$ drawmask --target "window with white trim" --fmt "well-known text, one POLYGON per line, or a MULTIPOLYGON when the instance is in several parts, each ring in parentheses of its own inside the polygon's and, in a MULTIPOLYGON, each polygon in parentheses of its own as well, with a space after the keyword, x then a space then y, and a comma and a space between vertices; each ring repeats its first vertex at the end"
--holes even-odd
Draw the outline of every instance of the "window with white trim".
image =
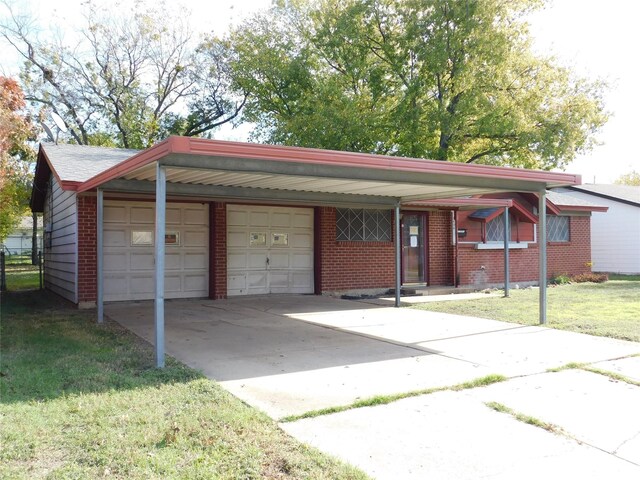
POLYGON ((570 217, 565 216, 547 215, 546 219, 547 225, 547 242, 570 242, 570 217))
POLYGON ((388 210, 346 209, 337 208, 336 211, 336 241, 377 241, 390 242, 392 239, 392 212, 388 210))

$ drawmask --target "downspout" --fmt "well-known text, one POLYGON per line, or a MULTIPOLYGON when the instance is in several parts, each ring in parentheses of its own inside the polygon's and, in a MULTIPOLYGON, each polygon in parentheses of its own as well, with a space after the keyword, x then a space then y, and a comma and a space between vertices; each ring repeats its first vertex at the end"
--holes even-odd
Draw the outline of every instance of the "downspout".
POLYGON ((459 261, 458 236, 458 210, 456 209, 451 211, 452 225, 453 225, 452 232, 453 236, 452 239, 454 248, 453 271, 454 287, 458 288, 460 284, 459 261))

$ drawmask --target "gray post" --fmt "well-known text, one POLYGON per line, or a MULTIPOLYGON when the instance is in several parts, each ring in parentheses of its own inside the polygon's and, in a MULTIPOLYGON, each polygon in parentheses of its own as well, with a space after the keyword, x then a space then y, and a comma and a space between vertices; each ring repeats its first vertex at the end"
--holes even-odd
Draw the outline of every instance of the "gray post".
POLYGON ((547 255, 546 207, 546 190, 542 189, 539 194, 539 205, 538 209, 539 223, 538 241, 539 245, 539 322, 541 325, 547 323, 547 255))
POLYGON ((0 251, 0 291, 5 291, 7 290, 6 279, 6 272, 5 253, 4 251, 0 251))
POLYGON ((97 321, 101 324, 104 320, 104 306, 103 302, 104 280, 103 246, 103 227, 104 197, 102 188, 97 188, 97 250, 96 254, 97 258, 97 321))
POLYGON ((164 295, 165 233, 166 211, 166 169, 157 162, 156 167, 156 191, 155 234, 155 297, 154 308, 155 330, 156 365, 159 369, 165 367, 164 352, 164 295))
POLYGON ((395 223, 395 293, 395 307, 400 307, 401 280, 401 234, 400 230, 401 226, 400 217, 400 204, 398 203, 395 207, 394 215, 395 223))
POLYGON ((39 289, 42 290, 43 288, 43 271, 42 256, 42 252, 38 250, 38 257, 39 277, 39 289))
POLYGON ((509 297, 509 287, 510 289, 509 280, 509 246, 510 234, 509 211, 509 207, 505 207, 503 215, 504 215, 504 297, 509 297))

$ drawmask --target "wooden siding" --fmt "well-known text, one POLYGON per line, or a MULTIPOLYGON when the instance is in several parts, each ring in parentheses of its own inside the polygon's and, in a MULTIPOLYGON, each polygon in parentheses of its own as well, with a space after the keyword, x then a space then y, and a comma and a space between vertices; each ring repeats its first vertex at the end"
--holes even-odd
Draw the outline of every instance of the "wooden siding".
POLYGON ((44 253, 45 261, 45 270, 44 277, 45 287, 71 301, 77 304, 77 290, 76 286, 77 268, 77 215, 76 196, 75 192, 63 191, 53 175, 50 181, 45 202, 44 215, 45 239, 44 253))

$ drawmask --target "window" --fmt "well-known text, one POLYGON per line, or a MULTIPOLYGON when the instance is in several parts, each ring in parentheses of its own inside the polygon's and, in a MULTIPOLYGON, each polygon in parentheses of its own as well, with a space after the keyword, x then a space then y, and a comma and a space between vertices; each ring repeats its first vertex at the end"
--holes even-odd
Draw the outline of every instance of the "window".
POLYGON ((392 218, 391 211, 387 210, 345 209, 336 209, 336 239, 339 241, 381 241, 388 242, 392 240, 391 227, 392 223, 391 218, 392 218))
POLYGON ((504 242, 504 214, 503 214, 493 219, 486 223, 486 241, 489 242, 498 242, 496 241, 504 242))
POLYGON ((569 242, 570 238, 569 221, 570 217, 563 216, 547 215, 547 242, 569 242))

